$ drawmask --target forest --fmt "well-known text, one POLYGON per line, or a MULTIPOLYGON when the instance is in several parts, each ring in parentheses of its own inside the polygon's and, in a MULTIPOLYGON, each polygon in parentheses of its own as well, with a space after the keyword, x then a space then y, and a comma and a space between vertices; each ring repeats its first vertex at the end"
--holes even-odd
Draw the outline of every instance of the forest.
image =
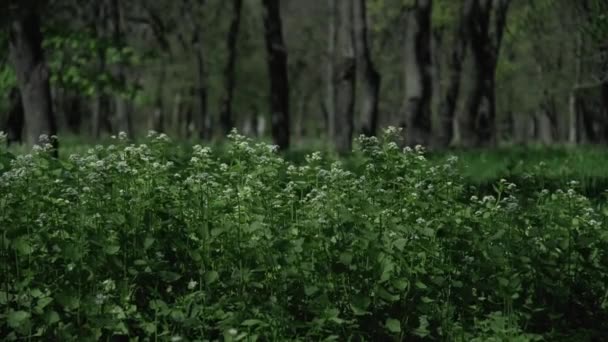
POLYGON ((394 126, 403 128, 407 144, 434 147, 489 147, 505 144, 604 144, 608 139, 608 97, 607 70, 608 4, 600 0, 569 1, 563 0, 510 1, 445 0, 291 1, 194 0, 164 1, 29 1, 3 1, 0 66, 0 127, 10 142, 36 143, 41 134, 65 136, 73 135, 93 141, 125 131, 133 139, 153 130, 181 139, 222 140, 234 127, 248 136, 268 137, 281 148, 317 140, 328 142, 340 152, 350 151, 353 139, 360 134, 375 135, 381 127, 394 126))
POLYGON ((608 0, 0 0, 0 341, 452 341, 457 342, 608 341, 608 0))

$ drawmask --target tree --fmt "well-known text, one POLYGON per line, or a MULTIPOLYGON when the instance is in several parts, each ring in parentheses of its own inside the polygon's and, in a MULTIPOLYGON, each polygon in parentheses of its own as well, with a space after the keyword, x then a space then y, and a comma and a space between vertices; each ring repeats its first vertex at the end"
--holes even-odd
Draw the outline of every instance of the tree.
POLYGON ((473 3, 477 0, 464 0, 461 11, 460 17, 460 21, 457 25, 456 32, 454 36, 452 46, 447 65, 448 71, 448 79, 444 97, 440 104, 438 142, 440 146, 446 147, 452 142, 454 130, 454 119, 461 88, 461 82, 464 58, 465 59, 469 36, 469 24, 473 3))
MULTIPOLYGON (((57 134, 57 127, 52 105, 49 79, 50 75, 42 46, 43 37, 41 31, 39 14, 37 6, 31 6, 23 11, 10 25, 9 39, 10 55, 14 68, 23 104, 25 122, 26 140, 29 145, 37 144, 41 135, 53 136, 57 134)), ((51 139, 56 155, 57 153, 57 139, 51 139)))
POLYGON ((264 27, 268 69, 270 78, 270 100, 271 122, 271 132, 274 142, 282 150, 289 148, 290 136, 289 90, 289 82, 287 64, 287 52, 283 37, 279 0, 263 0, 264 12, 264 27))
MULTIPOLYGON (((126 45, 125 41, 124 24, 124 16, 120 4, 118 0, 109 0, 110 17, 112 28, 112 37, 115 46, 121 49, 126 45)), ((118 94, 115 98, 115 107, 116 127, 118 131, 127 133, 129 137, 134 137, 132 114, 129 110, 125 94, 118 94)), ((125 67, 121 61, 116 66, 114 71, 116 79, 122 88, 126 85, 125 67)))
POLYGON ((471 15, 468 20, 472 61, 471 75, 472 85, 467 98, 461 128, 463 135, 462 140, 465 146, 488 146, 496 144, 496 129, 495 125, 496 113, 496 69, 509 6, 511 0, 475 0, 472 5, 471 15))
POLYGON ((353 1, 338 1, 337 34, 337 59, 335 65, 335 71, 334 80, 336 96, 335 99, 335 112, 332 135, 336 149, 340 153, 350 152, 352 145, 352 138, 354 127, 355 81, 356 83, 356 63, 353 20, 353 1))
POLYGON ((237 42, 241 18, 242 0, 232 0, 232 17, 228 34, 227 39, 228 56, 226 65, 224 71, 224 93, 221 101, 220 114, 220 124, 224 134, 228 134, 234 126, 234 122, 232 110, 232 104, 236 79, 235 74, 235 70, 237 55, 237 42))
POLYGON ((361 133, 368 136, 375 136, 378 126, 378 108, 380 85, 380 75, 376 69, 372 60, 369 46, 368 37, 366 2, 365 0, 355 0, 354 7, 355 39, 357 54, 357 65, 363 78, 363 89, 360 118, 361 118, 361 133))
POLYGON ((418 144, 429 145, 431 137, 431 108, 432 86, 431 70, 432 66, 431 49, 431 22, 432 0, 416 0, 414 5, 410 8, 407 19, 406 36, 404 56, 405 61, 405 93, 404 116, 406 120, 406 143, 413 145, 418 144))

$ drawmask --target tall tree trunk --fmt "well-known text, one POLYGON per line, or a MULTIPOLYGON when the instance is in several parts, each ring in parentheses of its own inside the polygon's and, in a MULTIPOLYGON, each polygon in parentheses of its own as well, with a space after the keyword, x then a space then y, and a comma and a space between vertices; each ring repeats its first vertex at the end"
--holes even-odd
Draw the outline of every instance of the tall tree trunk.
MULTIPOLYGON (((97 84, 95 85, 96 91, 92 110, 91 123, 91 134, 93 138, 98 139, 100 138, 102 125, 107 122, 108 108, 108 98, 105 92, 103 85, 97 84)), ((107 22, 107 7, 104 1, 93 2, 90 12, 93 13, 90 20, 93 22, 92 29, 96 39, 102 39, 105 37, 107 22)), ((97 64, 97 71, 100 75, 106 72, 105 50, 101 45, 96 48, 97 64)))
MULTIPOLYGON (((21 95, 24 112, 26 137, 28 145, 38 144, 40 135, 52 136, 57 134, 57 127, 52 106, 49 78, 50 73, 47 65, 42 47, 42 36, 39 17, 36 8, 29 8, 21 17, 12 22, 9 35, 10 55, 14 68, 21 95)), ((52 138, 51 142, 55 148, 55 156, 57 153, 57 140, 52 138)))
POLYGON ((460 21, 453 42, 453 44, 448 63, 448 82, 445 91, 445 96, 440 104, 439 115, 439 123, 438 141, 440 146, 446 147, 450 145, 454 136, 454 119, 461 88, 461 81, 463 66, 463 62, 466 54, 469 36, 468 23, 470 20, 473 3, 477 0, 465 0, 462 8, 460 21))
POLYGON ((210 134, 210 131, 208 115, 208 102, 207 79, 207 73, 205 65, 205 57, 200 29, 198 25, 195 26, 196 32, 194 38, 194 44, 197 73, 197 84, 195 97, 198 101, 198 108, 199 114, 195 120, 194 120, 197 124, 199 138, 208 139, 210 134))
MULTIPOLYGON (((123 95, 120 94, 115 96, 114 102, 115 106, 116 129, 120 132, 127 133, 129 137, 133 137, 134 133, 131 114, 128 107, 127 100, 123 95)), ((121 48, 125 45, 123 29, 123 15, 118 0, 111 0, 110 4, 112 24, 113 42, 117 48, 121 48)), ((126 78, 124 65, 120 61, 114 71, 116 78, 121 87, 126 87, 126 78)))
POLYGON ((474 4, 469 24, 473 62, 472 67, 472 88, 467 99, 465 106, 466 111, 462 129, 463 133, 463 143, 467 146, 487 146, 496 144, 496 129, 495 125, 496 111, 495 78, 496 68, 510 0, 477 0, 474 4))
POLYGON ((289 148, 290 130, 289 99, 289 87, 287 63, 287 53, 283 38, 281 17, 279 0, 263 0, 265 12, 264 18, 265 38, 266 45, 268 66, 270 77, 270 99, 271 121, 271 132, 274 142, 282 150, 289 148))
POLYGON ((431 70, 432 66, 431 47, 431 22, 432 0, 416 0, 415 5, 411 8, 407 21, 407 35, 405 45, 405 95, 404 116, 406 120, 406 140, 408 144, 413 145, 418 144, 429 145, 431 137, 431 109, 432 83, 431 70))
POLYGON ((327 90, 325 104, 323 107, 324 118, 326 122, 326 126, 328 138, 333 141, 333 135, 335 130, 334 126, 335 122, 335 100, 336 102, 335 71, 336 45, 337 41, 337 30, 336 26, 337 22, 337 12, 338 12, 336 0, 328 0, 328 8, 329 12, 328 19, 328 51, 327 55, 328 59, 327 66, 327 90))
POLYGON ((378 107, 380 84, 380 75, 376 69, 372 61, 368 39, 367 17, 366 10, 366 0, 356 0, 354 5, 355 41, 357 53, 357 63, 363 77, 363 89, 360 118, 361 122, 361 133, 367 136, 372 136, 376 134, 378 125, 378 107))
POLYGON ((166 74, 166 60, 165 62, 161 56, 159 65, 158 80, 155 97, 155 101, 153 117, 153 127, 156 132, 165 132, 165 126, 166 116, 164 102, 164 89, 166 74))
POLYGON ((578 129, 579 125, 578 120, 578 100, 577 95, 578 88, 581 82, 582 74, 582 63, 583 37, 581 33, 577 33, 576 37, 575 56, 576 54, 575 69, 575 83, 569 94, 569 104, 568 127, 568 144, 575 145, 579 142, 578 129))
POLYGON ((241 19, 242 0, 232 0, 233 10, 233 15, 231 21, 227 39, 228 56, 227 63, 224 70, 224 94, 222 95, 220 111, 220 124, 223 134, 228 134, 235 125, 232 110, 232 104, 235 85, 235 71, 237 55, 237 43, 241 19))
POLYGON ((340 0, 338 5, 337 40, 337 53, 339 54, 335 68, 335 78, 336 92, 333 138, 336 149, 339 153, 345 153, 350 151, 352 147, 352 138, 354 127, 354 114, 356 71, 356 61, 354 41, 353 18, 353 2, 340 0))
POLYGON ((15 87, 13 87, 10 92, 9 97, 9 109, 8 116, 0 129, 0 131, 6 132, 7 136, 7 141, 9 144, 14 143, 22 143, 23 141, 24 113, 23 103, 19 89, 15 87))

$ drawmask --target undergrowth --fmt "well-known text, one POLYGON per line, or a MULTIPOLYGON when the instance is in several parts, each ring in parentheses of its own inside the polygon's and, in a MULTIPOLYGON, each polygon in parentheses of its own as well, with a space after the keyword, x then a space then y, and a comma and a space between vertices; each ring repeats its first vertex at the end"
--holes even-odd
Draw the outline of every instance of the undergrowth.
POLYGON ((151 134, 146 142, 134 145, 121 135, 114 145, 99 146, 61 160, 52 158, 47 146, 37 147, 29 154, 16 155, 0 150, 0 338, 4 340, 111 340, 127 336, 144 341, 391 341, 441 340, 469 341, 605 340, 608 336, 608 213, 581 194, 575 181, 563 189, 537 189, 521 192, 517 185, 504 179, 494 184, 494 195, 474 196, 450 157, 441 164, 428 162, 422 147, 401 149, 395 141, 398 132, 389 128, 381 138, 359 138, 357 146, 358 164, 348 169, 318 153, 309 154, 300 166, 283 160, 273 146, 254 142, 234 132, 222 159, 207 147, 198 146, 179 155, 166 135, 151 134))

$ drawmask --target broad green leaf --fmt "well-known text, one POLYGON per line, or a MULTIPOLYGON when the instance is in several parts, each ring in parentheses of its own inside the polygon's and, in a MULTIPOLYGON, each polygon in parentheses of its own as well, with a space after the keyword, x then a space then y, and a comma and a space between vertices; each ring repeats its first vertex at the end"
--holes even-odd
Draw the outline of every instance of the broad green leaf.
POLYGON ((205 283, 208 285, 210 285, 217 281, 219 278, 219 273, 215 271, 210 271, 206 273, 204 279, 205 277, 205 283))
POLYGON ((394 333, 396 334, 401 332, 401 325, 399 320, 392 318, 388 318, 386 321, 385 325, 388 330, 392 333, 394 333))
POLYGON ((29 313, 25 311, 20 310, 18 311, 11 311, 8 313, 7 320, 9 327, 14 328, 18 328, 30 318, 30 314, 29 313))

